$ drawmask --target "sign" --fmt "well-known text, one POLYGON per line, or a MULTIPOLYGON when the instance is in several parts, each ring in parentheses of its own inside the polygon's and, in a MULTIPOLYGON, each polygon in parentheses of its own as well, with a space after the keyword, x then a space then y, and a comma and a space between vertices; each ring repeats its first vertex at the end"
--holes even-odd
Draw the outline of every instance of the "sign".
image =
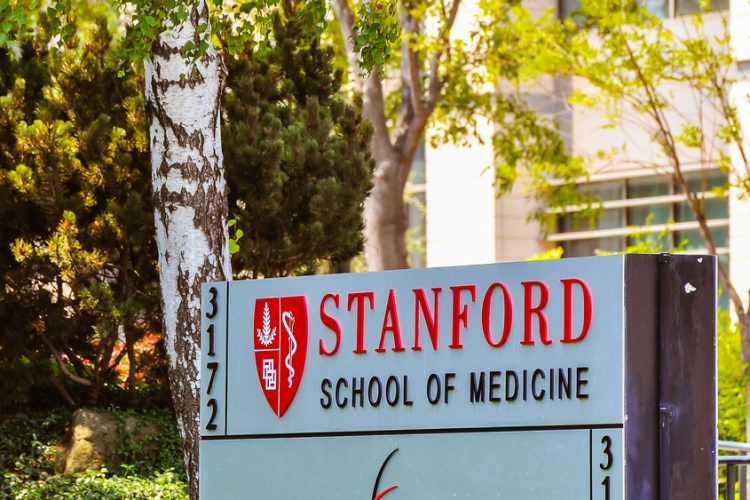
MULTIPOLYGON (((206 498, 515 498, 621 499, 650 497, 641 494, 658 486, 633 486, 627 474, 649 477, 627 458, 635 446, 658 450, 658 372, 649 383, 647 372, 658 365, 659 319, 649 322, 649 311, 658 311, 654 304, 636 312, 627 306, 659 292, 657 257, 612 256, 601 258, 214 283, 203 286, 201 425, 201 495, 206 498), (642 444, 654 432, 654 444, 642 444)), ((715 273, 713 280, 693 281, 686 296, 715 296, 715 273)), ((708 257, 698 268, 714 271, 715 261, 708 257)))

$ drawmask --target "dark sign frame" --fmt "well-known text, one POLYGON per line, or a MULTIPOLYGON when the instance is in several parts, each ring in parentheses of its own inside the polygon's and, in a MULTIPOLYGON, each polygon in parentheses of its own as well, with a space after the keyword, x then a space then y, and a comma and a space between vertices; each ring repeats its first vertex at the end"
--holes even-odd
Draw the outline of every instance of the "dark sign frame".
MULTIPOLYGON (((594 436, 590 427, 588 441, 589 498, 623 498, 630 500, 703 499, 714 500, 718 498, 716 312, 717 280, 717 259, 714 255, 627 255, 617 257, 616 280, 612 283, 600 277, 598 288, 617 287, 618 316, 607 324, 607 328, 617 328, 617 354, 622 353, 624 364, 617 363, 617 384, 623 368, 624 419, 605 427, 612 429, 622 429, 622 449, 606 431, 594 436), (625 476, 611 474, 615 453, 625 459, 618 466, 625 476), (620 299, 624 297, 624 313, 620 314, 620 299), (596 491, 600 479, 603 487, 596 491)), ((229 283, 204 284, 202 303, 202 412, 201 417, 202 443, 223 440, 230 442, 245 439, 263 440, 269 438, 290 439, 312 437, 304 433, 283 436, 274 434, 227 435, 229 316, 229 283)), ((209 448, 201 448, 201 474, 210 474, 214 478, 233 473, 233 468, 222 469, 220 461, 211 465, 204 461, 209 448)), ((597 359, 611 345, 605 341, 586 355, 597 359)), ((399 435, 401 430, 383 429, 367 432, 371 435, 399 435)), ((489 455, 504 453, 494 446, 484 453, 489 455)), ((603 364, 598 367, 605 377, 611 365, 603 364)), ((337 436, 355 436, 358 432, 338 432, 337 436)), ((420 429, 423 434, 434 434, 436 429, 420 429)), ((561 481, 573 480, 562 475, 561 481)), ((232 295, 235 302, 242 295, 232 295)), ((608 300, 606 292, 600 300, 608 300)))
POLYGON ((717 499, 717 434, 716 295, 716 256, 658 255, 627 255, 625 261, 625 409, 626 419, 624 431, 625 459, 625 495, 627 499, 717 499))

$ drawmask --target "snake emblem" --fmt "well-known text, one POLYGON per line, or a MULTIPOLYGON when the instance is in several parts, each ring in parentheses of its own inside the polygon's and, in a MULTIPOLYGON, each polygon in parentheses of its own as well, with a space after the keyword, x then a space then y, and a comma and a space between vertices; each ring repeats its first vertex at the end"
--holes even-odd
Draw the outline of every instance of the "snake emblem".
POLYGON ((282 322, 285 329, 288 334, 289 348, 289 352, 285 359, 285 365, 289 371, 288 380, 288 385, 291 389, 295 370, 292 364, 292 359, 297 347, 297 342, 293 333, 295 318, 291 312, 287 311, 282 313, 282 322))

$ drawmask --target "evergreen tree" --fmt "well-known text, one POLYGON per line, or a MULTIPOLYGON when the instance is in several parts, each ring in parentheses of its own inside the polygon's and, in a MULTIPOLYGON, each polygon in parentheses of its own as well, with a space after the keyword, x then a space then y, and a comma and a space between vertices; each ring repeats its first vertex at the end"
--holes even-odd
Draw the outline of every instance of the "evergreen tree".
POLYGON ((9 50, 0 50, 0 274, 5 278, 0 289, 0 313, 4 333, 0 338, 0 374, 0 390, 5 396, 3 405, 18 404, 53 386, 69 404, 100 403, 104 392, 116 389, 117 368, 127 355, 129 363, 127 385, 132 401, 136 388, 136 374, 143 361, 136 352, 136 343, 148 332, 158 331, 158 296, 147 136, 140 79, 118 77, 113 61, 112 40, 104 21, 82 29, 65 49, 49 55, 43 32, 22 43, 19 57, 9 50))
POLYGON ((341 90, 342 72, 333 68, 334 50, 321 44, 319 35, 307 27, 297 4, 290 0, 283 2, 273 17, 272 36, 267 45, 248 47, 242 54, 227 58, 228 80, 224 100, 223 148, 228 181, 230 214, 235 214, 242 232, 238 250, 233 259, 235 271, 268 277, 307 271, 321 259, 328 259, 335 264, 349 259, 362 250, 362 207, 370 186, 374 163, 369 152, 371 125, 362 118, 360 100, 348 101, 341 90))

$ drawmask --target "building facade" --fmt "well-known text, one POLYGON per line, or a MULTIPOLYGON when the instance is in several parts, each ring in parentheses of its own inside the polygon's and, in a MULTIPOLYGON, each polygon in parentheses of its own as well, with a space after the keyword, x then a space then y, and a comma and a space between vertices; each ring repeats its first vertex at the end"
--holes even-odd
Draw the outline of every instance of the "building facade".
MULTIPOLYGON (((426 175, 424 185, 426 196, 426 265, 436 266, 522 260, 556 246, 563 246, 565 257, 594 255, 598 252, 622 251, 637 240, 651 237, 667 248, 678 248, 685 252, 700 253, 706 250, 694 216, 675 180, 673 173, 644 128, 625 119, 620 127, 607 128, 603 112, 567 104, 565 97, 575 86, 584 86, 584 82, 560 78, 550 78, 529 88, 528 99, 535 108, 556 119, 572 152, 594 159, 598 151, 616 148, 621 151, 606 160, 592 160, 588 180, 581 179, 579 187, 602 199, 603 216, 592 226, 580 226, 570 215, 561 217, 556 230, 543 236, 538 225, 526 219, 531 207, 522 182, 517 183, 511 192, 497 199, 493 185, 492 151, 489 145, 464 148, 449 146, 425 150, 426 175)), ((685 164, 683 169, 691 189, 704 199, 704 207, 720 259, 727 266, 738 290, 750 290, 750 200, 740 198, 735 188, 724 194, 713 188, 726 184, 729 179, 712 161, 696 161, 685 164)), ((713 0, 711 13, 704 13, 705 31, 710 35, 724 29, 722 20, 728 17, 738 69, 734 99, 750 130, 750 0, 713 0)), ((648 9, 662 17, 677 37, 691 32, 690 16, 699 10, 698 0, 644 0, 648 9)), ((531 1, 532 10, 557 9, 558 15, 569 15, 577 9, 577 0, 531 1)), ((688 119, 706 111, 697 108, 689 89, 674 88, 673 94, 688 119)), ((703 118, 707 134, 714 134, 713 120, 703 118)), ((486 134, 491 136, 492 128, 488 122, 486 134)))

